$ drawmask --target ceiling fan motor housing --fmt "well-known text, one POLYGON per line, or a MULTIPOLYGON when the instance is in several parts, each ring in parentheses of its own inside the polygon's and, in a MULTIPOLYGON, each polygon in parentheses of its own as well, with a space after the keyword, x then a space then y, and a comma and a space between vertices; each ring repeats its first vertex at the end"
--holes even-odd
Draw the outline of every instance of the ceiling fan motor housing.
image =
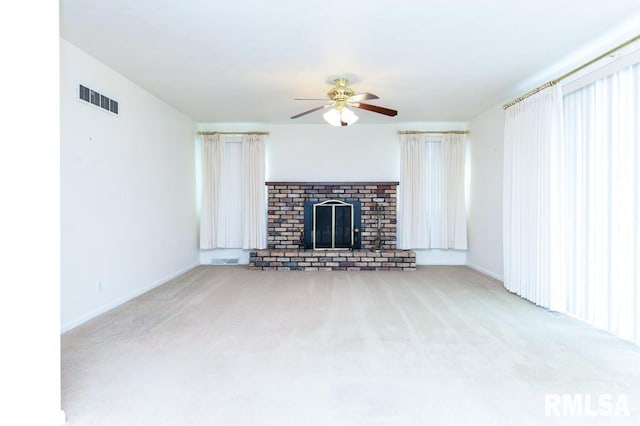
POLYGON ((326 94, 330 99, 336 103, 336 108, 340 109, 344 107, 348 99, 349 98, 354 95, 354 91, 351 88, 347 87, 348 81, 346 78, 338 78, 334 80, 336 85, 326 94))

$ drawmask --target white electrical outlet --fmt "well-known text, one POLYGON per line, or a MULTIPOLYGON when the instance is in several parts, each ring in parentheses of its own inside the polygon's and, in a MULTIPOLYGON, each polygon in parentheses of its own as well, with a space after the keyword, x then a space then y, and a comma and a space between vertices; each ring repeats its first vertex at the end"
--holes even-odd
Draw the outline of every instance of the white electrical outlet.
POLYGON ((99 281, 97 283, 97 291, 98 293, 102 293, 102 283, 103 282, 99 281))

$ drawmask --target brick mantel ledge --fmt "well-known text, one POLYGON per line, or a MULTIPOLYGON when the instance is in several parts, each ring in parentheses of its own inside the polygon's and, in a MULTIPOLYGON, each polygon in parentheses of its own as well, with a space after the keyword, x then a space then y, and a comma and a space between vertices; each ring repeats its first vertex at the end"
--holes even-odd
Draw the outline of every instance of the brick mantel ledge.
POLYGON ((281 181, 277 182, 273 181, 269 181, 265 182, 265 186, 273 186, 296 185, 301 186, 305 185, 310 186, 318 186, 322 185, 329 186, 352 185, 393 185, 398 186, 400 182, 396 181, 355 181, 333 182, 313 182, 291 181, 281 181))

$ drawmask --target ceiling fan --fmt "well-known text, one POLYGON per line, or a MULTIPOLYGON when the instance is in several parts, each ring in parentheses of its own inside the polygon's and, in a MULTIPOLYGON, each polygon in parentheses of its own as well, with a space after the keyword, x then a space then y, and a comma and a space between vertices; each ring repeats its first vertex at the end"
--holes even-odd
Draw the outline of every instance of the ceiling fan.
MULTIPOLYGON (((295 119, 305 115, 323 109, 332 108, 322 115, 329 124, 336 126, 347 126, 354 123, 359 118, 348 107, 358 108, 390 116, 396 116, 398 111, 374 105, 363 103, 364 100, 379 99, 376 95, 369 93, 354 94, 354 91, 348 87, 348 80, 345 78, 335 78, 335 86, 327 94, 330 101, 326 104, 290 117, 295 119)), ((324 99, 300 98, 296 98, 293 100, 326 100, 324 99)))

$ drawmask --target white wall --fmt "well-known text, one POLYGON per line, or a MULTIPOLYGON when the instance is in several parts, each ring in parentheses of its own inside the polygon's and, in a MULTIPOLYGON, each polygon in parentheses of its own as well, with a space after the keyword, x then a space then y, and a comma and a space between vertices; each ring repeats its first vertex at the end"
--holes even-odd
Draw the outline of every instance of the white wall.
POLYGON ((61 76, 60 89, 61 111, 61 324, 64 331, 154 287, 198 264, 194 145, 196 127, 193 121, 68 42, 61 40, 61 76), (77 89, 79 82, 119 101, 120 114, 115 116, 78 99, 77 89))
POLYGON ((335 127, 325 124, 302 125, 277 125, 270 128, 267 150, 267 180, 272 181, 399 181, 400 154, 397 131, 397 126, 387 125, 371 125, 357 124, 347 127, 335 127))
POLYGON ((502 281, 503 273, 502 205, 503 183, 503 149, 505 113, 499 104, 472 119, 470 126, 470 163, 468 219, 468 240, 467 265, 502 281))
MULTIPOLYGON (((203 131, 268 131, 266 150, 266 181, 399 181, 400 153, 398 130, 467 130, 468 122, 424 122, 419 123, 367 124, 358 123, 348 127, 334 127, 327 124, 302 124, 280 125, 200 123, 198 127, 203 131)), ((466 264, 466 252, 450 250, 416 250, 418 264, 466 264)), ((247 254, 240 250, 206 250, 200 252, 200 259, 203 264, 210 263, 213 258, 240 257, 240 262, 248 262, 247 254)))
POLYGON ((2 296, 0 300, 0 335, 2 339, 2 352, 0 366, 0 392, 1 398, 0 423, 6 425, 63 425, 65 420, 61 404, 59 311, 60 265, 59 118, 58 86, 59 82, 58 29, 58 2, 15 2, 0 15, 0 38, 3 42, 2 56, 5 64, 0 81, 0 111, 2 135, 0 146, 0 190, 2 205, 0 212, 0 256, 2 267, 2 296), (33 253, 42 254, 35 259, 33 253))

